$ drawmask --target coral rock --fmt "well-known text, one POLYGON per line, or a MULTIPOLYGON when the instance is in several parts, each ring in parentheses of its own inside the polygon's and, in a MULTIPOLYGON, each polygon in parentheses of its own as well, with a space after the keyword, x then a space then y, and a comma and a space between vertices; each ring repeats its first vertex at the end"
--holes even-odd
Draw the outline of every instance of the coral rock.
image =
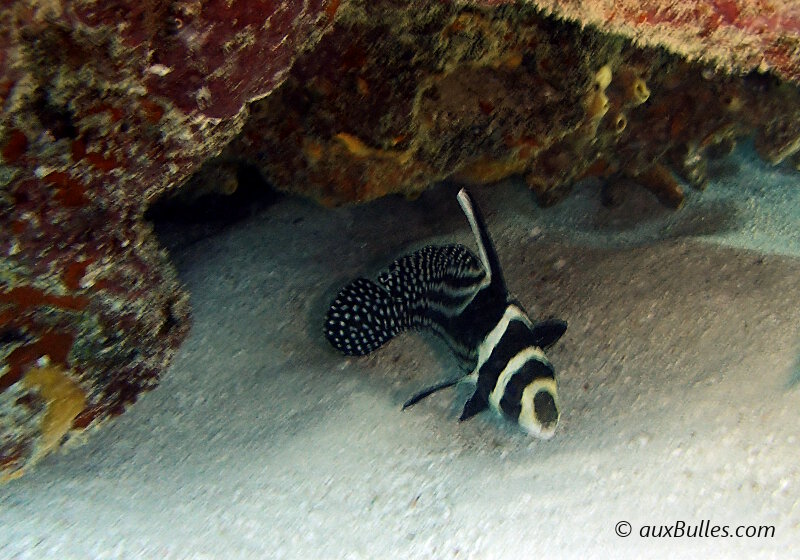
POLYGON ((437 4, 402 13, 387 8, 388 2, 351 2, 341 7, 336 22, 314 51, 299 58, 285 82, 274 94, 253 104, 252 113, 241 134, 226 148, 225 155, 252 163, 281 190, 303 194, 328 204, 364 201, 393 192, 414 195, 436 181, 449 178, 468 183, 488 183, 521 174, 543 204, 556 203, 576 180, 594 175, 606 178, 618 173, 641 182, 670 207, 681 207, 684 195, 672 172, 701 189, 705 181, 706 160, 720 145, 732 145, 740 136, 755 135, 758 152, 768 161, 778 163, 800 151, 800 94, 795 86, 757 72, 736 76, 684 60, 661 49, 640 47, 623 38, 547 18, 541 12, 519 4, 490 9, 437 4))
MULTIPOLYGON (((688 59, 706 62, 723 69, 744 72, 752 70, 773 71, 784 79, 800 82, 800 4, 795 0, 785 0, 766 3, 755 0, 683 0, 679 2, 671 0, 617 0, 613 2, 574 0, 533 0, 532 2, 549 13, 630 38, 644 46, 661 46, 688 59)), ((482 4, 495 6, 510 3, 510 0, 485 0, 482 4)))
POLYGON ((188 299, 142 216, 151 201, 187 179, 208 158, 218 153, 243 126, 248 101, 268 94, 281 83, 298 52, 314 44, 332 21, 338 2, 319 0, 280 3, 233 1, 132 2, 128 0, 93 2, 83 0, 61 3, 5 2, 0 5, 0 300, 0 476, 14 476, 73 434, 121 413, 142 391, 153 387, 189 328, 188 299))

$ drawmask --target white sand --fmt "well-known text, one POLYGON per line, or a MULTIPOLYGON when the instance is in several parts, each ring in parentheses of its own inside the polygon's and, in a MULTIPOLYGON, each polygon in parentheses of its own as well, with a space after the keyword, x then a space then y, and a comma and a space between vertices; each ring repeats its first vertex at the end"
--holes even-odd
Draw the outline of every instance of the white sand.
POLYGON ((428 243, 457 241, 475 247, 451 187, 440 188, 411 203, 394 198, 358 208, 327 211, 290 198, 212 237, 192 241, 187 234, 173 233, 174 259, 192 295, 196 325, 161 386, 80 448, 44 460, 32 474, 0 488, 0 558, 238 559, 301 558, 788 558, 800 547, 800 456, 798 438, 800 407, 800 193, 795 172, 764 168, 741 152, 738 167, 676 214, 659 210, 648 195, 638 194, 627 204, 639 219, 599 208, 591 184, 557 209, 538 210, 528 192, 518 185, 472 191, 484 209, 512 290, 534 316, 556 315, 569 321, 569 331, 549 355, 559 374, 562 420, 554 440, 536 441, 489 412, 465 423, 456 422, 469 388, 440 392, 403 413, 399 405, 422 386, 450 377, 456 368, 445 348, 429 336, 405 334, 368 358, 344 359, 328 347, 320 332, 329 296, 355 275, 372 274, 402 252, 428 243), (641 538, 642 525, 698 524, 705 519, 713 525, 774 525, 774 538, 641 538), (628 520, 634 533, 625 539, 614 535, 615 524, 628 520), (719 247, 718 240, 759 251, 719 247))

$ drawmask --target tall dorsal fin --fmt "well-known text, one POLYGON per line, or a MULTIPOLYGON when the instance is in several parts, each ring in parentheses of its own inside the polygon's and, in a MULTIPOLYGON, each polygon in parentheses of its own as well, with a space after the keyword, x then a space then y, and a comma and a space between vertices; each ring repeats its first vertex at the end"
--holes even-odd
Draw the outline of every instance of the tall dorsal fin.
POLYGON ((493 285, 498 287, 505 291, 506 289, 505 283, 497 254, 482 215, 479 208, 473 201, 466 189, 462 188, 459 192, 457 196, 459 203, 469 222, 477 243, 481 260, 486 271, 487 277, 485 281, 487 285, 493 285))

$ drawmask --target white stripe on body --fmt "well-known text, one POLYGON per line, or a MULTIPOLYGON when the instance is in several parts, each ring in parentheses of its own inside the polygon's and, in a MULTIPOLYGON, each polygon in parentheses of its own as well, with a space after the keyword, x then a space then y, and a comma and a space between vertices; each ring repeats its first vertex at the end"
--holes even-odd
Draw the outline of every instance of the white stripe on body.
POLYGON ((491 406, 498 412, 502 412, 500 405, 500 401, 504 395, 507 384, 516 372, 527 362, 532 359, 540 361, 544 363, 549 363, 541 349, 532 345, 523 349, 512 358, 498 376, 497 382, 488 399, 491 406))
POLYGON ((513 304, 509 304, 500 320, 484 339, 479 346, 478 351, 478 361, 473 373, 477 378, 477 374, 481 367, 489 358, 492 352, 503 336, 512 320, 519 320, 523 322, 530 328, 532 328, 532 324, 524 312, 517 306, 513 304))

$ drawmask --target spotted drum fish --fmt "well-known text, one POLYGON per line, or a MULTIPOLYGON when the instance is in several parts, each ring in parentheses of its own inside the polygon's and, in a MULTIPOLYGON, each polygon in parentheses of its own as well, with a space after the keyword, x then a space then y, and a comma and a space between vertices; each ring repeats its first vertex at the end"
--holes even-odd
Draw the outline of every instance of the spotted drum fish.
POLYGON ((345 355, 358 356, 369 354, 400 333, 409 329, 430 328, 444 339, 469 374, 437 384, 418 393, 404 404, 405 409, 434 392, 466 380, 476 383, 474 392, 463 408, 460 420, 466 420, 488 407, 516 422, 527 432, 543 438, 551 438, 560 416, 554 368, 543 353, 563 335, 567 327, 566 322, 554 319, 533 323, 524 310, 508 293, 496 252, 480 211, 465 189, 458 192, 458 200, 469 222, 477 242, 479 258, 462 245, 428 246, 397 260, 378 276, 377 282, 360 277, 343 288, 334 299, 326 315, 324 331, 329 342, 345 355))

